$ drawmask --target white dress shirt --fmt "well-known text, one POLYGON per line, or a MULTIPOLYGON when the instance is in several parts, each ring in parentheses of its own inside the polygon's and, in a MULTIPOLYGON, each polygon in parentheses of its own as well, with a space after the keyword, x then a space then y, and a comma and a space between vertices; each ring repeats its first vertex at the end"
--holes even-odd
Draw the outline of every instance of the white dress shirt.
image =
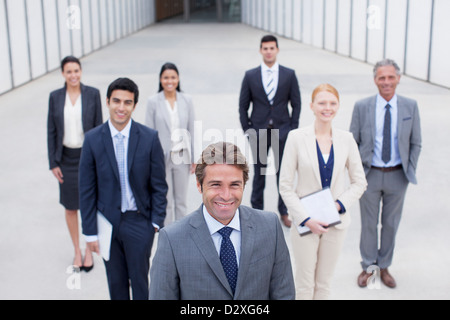
POLYGON ((273 68, 269 68, 265 63, 262 63, 261 67, 262 73, 262 80, 264 88, 266 92, 268 95, 267 88, 269 81, 269 72, 270 70, 273 74, 274 80, 274 86, 275 90, 274 94, 275 96, 278 88, 279 78, 279 63, 277 62, 271 67, 273 68))
POLYGON ((213 241, 216 249, 220 256, 220 249, 222 241, 222 237, 218 231, 225 227, 229 227, 233 229, 233 230, 230 236, 230 239, 234 247, 237 259, 237 263, 239 267, 241 248, 241 234, 239 212, 239 208, 236 212, 234 217, 230 223, 226 226, 221 223, 212 217, 208 212, 205 206, 203 204, 203 214, 205 219, 213 241))
POLYGON ((376 132, 374 154, 372 166, 379 167, 394 167, 401 164, 401 159, 399 151, 398 142, 398 113, 397 94, 388 102, 378 93, 376 105, 376 132), (391 106, 391 147, 391 160, 386 164, 382 159, 383 134, 386 110, 386 106, 388 104, 391 106))
MULTIPOLYGON (((125 159, 124 157, 125 163, 125 167, 127 170, 125 170, 125 174, 126 190, 125 190, 128 206, 127 211, 137 211, 137 207, 135 199, 129 183, 128 171, 128 148, 132 121, 131 118, 127 125, 120 133, 124 136, 124 147, 125 159)), ((109 127, 111 132, 111 135, 113 142, 115 153, 117 153, 117 149, 116 145, 117 141, 116 136, 119 132, 116 128, 112 125, 110 120, 108 120, 109 127)))
POLYGON ((66 95, 64 110, 64 130, 63 145, 68 148, 74 149, 78 149, 82 147, 84 139, 84 133, 82 121, 82 102, 81 95, 78 97, 74 105, 72 105, 70 97, 68 93, 66 95))

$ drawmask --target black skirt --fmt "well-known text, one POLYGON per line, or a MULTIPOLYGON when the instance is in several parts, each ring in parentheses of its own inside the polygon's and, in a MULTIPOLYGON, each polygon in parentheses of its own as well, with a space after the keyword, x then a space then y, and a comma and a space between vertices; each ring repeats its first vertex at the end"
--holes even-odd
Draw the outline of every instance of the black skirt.
POLYGON ((60 185, 60 203, 64 206, 66 210, 79 210, 79 202, 78 179, 79 165, 81 154, 81 149, 72 149, 64 147, 62 159, 60 167, 63 175, 63 179, 64 183, 60 185))

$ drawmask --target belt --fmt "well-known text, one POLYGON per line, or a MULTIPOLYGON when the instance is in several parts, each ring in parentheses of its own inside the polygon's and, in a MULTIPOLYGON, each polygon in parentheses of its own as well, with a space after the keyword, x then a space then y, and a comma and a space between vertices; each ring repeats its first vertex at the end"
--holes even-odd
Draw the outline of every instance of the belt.
POLYGON ((380 167, 372 166, 372 169, 378 170, 384 172, 391 172, 395 171, 400 170, 403 168, 402 165, 396 165, 398 166, 390 167, 380 167))

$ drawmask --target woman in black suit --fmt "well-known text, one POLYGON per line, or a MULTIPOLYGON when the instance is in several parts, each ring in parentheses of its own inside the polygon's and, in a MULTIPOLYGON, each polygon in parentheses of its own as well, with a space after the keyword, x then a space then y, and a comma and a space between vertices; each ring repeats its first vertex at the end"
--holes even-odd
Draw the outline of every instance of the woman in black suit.
POLYGON ((61 66, 62 74, 65 79, 65 86, 51 93, 49 100, 48 127, 48 152, 50 168, 59 183, 60 189, 60 203, 65 207, 66 219, 69 231, 75 250, 74 266, 89 272, 93 266, 92 254, 87 247, 84 263, 79 245, 78 214, 79 206, 78 183, 78 167, 85 133, 103 122, 100 94, 99 90, 86 86, 81 83, 82 70, 80 61, 74 57, 70 56, 62 59, 61 66))

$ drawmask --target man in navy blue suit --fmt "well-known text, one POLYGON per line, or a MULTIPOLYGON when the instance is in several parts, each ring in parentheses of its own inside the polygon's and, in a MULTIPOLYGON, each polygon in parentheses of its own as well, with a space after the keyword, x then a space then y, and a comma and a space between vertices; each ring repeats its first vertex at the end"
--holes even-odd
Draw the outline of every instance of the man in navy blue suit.
POLYGON ((130 283, 134 300, 148 300, 148 279, 150 255, 155 233, 163 226, 166 213, 166 200, 167 186, 165 178, 165 165, 163 152, 157 132, 132 120, 131 116, 138 102, 139 92, 137 85, 131 80, 126 78, 119 78, 108 87, 107 101, 110 117, 107 122, 86 134, 80 162, 80 207, 83 231, 91 251, 100 253, 98 237, 97 218, 98 211, 112 224, 113 229, 109 260, 105 264, 111 300, 130 300, 130 283))
MULTIPOLYGON (((263 63, 258 67, 247 71, 242 84, 239 103, 240 122, 243 129, 249 137, 253 158, 255 162, 254 169, 255 169, 251 199, 252 208, 264 210, 264 198, 265 178, 267 166, 267 156, 270 147, 274 151, 275 165, 277 172, 277 185, 279 181, 279 175, 282 158, 287 137, 291 130, 298 128, 301 109, 301 98, 299 84, 294 70, 279 65, 277 61, 279 50, 278 41, 276 37, 269 35, 262 38, 260 48, 260 52, 263 58, 263 63), (288 105, 290 101, 291 107, 291 112, 289 112, 288 105), (251 115, 247 114, 252 104, 251 115)), ((279 195, 278 210, 285 225, 290 227, 291 223, 288 217, 287 208, 279 195)))

